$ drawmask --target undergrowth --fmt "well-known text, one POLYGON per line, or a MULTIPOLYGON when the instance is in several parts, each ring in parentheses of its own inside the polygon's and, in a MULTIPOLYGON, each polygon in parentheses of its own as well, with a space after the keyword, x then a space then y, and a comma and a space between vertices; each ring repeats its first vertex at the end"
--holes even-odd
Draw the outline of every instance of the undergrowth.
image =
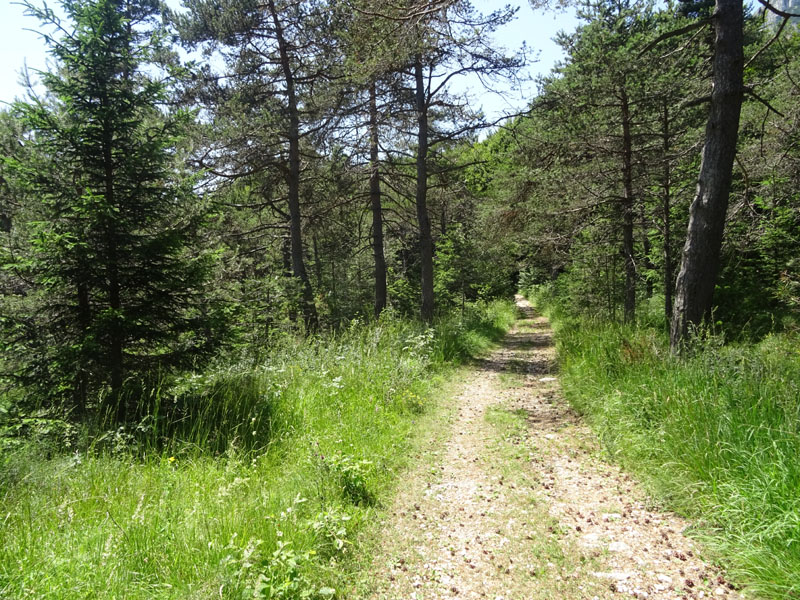
POLYGON ((800 340, 792 334, 772 335, 755 344, 723 344, 719 337, 709 334, 702 347, 690 358, 671 357, 665 332, 649 326, 631 327, 567 315, 552 296, 540 294, 536 303, 554 319, 562 385, 571 404, 588 418, 613 458, 641 476, 666 505, 694 519, 694 532, 728 565, 732 575, 752 591, 766 598, 800 598, 800 436, 800 340))
POLYGON ((0 597, 50 599, 104 598, 148 599, 223 598, 317 599, 334 597, 346 575, 357 531, 374 516, 403 468, 421 420, 429 417, 446 367, 485 350, 513 321, 513 306, 506 301, 472 306, 464 313, 440 319, 432 329, 387 316, 372 324, 358 324, 327 338, 288 340, 270 350, 267 360, 226 366, 160 383, 150 391, 146 415, 136 426, 115 430, 81 444, 82 436, 60 431, 62 444, 45 435, 37 442, 6 438, 0 473, 0 597))

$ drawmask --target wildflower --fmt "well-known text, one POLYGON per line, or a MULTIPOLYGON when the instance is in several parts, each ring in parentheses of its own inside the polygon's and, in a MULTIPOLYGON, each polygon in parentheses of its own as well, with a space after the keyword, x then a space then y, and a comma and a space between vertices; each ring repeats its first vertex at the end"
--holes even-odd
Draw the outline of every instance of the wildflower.
POLYGON ((171 464, 175 463, 176 459, 174 456, 170 456, 168 459, 168 462, 171 464))

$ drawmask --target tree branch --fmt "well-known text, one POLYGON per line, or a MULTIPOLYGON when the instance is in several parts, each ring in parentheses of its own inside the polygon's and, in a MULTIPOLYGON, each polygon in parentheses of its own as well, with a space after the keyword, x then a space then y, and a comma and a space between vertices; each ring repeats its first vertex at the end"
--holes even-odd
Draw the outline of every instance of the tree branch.
POLYGON ((772 106, 767 100, 759 96, 751 87, 745 86, 744 91, 751 96, 782 118, 786 118, 784 114, 783 114, 772 106))
POLYGON ((771 4, 766 0, 758 0, 766 9, 783 18, 787 19, 795 17, 800 18, 800 14, 786 12, 782 11, 771 4))
MULTIPOLYGON (((648 44, 640 51, 639 55, 640 57, 663 41, 672 37, 678 36, 703 27, 711 23, 711 18, 707 18, 692 23, 684 27, 664 33, 660 36, 648 44)), ((763 4, 763 0, 760 0, 763 4)))
POLYGON ((789 21, 789 17, 785 16, 782 21, 778 29, 773 37, 763 46, 748 60, 744 66, 745 71, 749 66, 754 61, 767 49, 778 39, 781 33, 789 21))

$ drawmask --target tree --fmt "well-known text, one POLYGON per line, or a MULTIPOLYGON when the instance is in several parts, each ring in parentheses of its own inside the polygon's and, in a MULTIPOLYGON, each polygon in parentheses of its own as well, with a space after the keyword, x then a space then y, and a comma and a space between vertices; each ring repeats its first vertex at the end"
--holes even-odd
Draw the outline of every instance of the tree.
POLYGON ((388 301, 387 278, 387 265, 385 251, 383 196, 381 181, 384 164, 381 145, 389 120, 388 114, 402 112, 391 92, 400 64, 398 58, 404 56, 400 47, 401 41, 392 35, 392 26, 384 19, 378 19, 370 12, 370 1, 356 2, 345 1, 334 3, 340 12, 347 13, 347 26, 338 32, 346 62, 346 83, 351 100, 339 108, 345 114, 343 136, 355 159, 366 165, 369 205, 372 219, 371 236, 373 258, 374 290, 373 310, 376 317, 386 308, 388 301))
POLYGON ((569 53, 566 62, 552 75, 542 81, 542 93, 532 105, 534 113, 544 112, 550 137, 558 137, 544 145, 541 150, 559 155, 562 182, 556 192, 560 209, 584 213, 585 226, 583 232, 589 261, 607 265, 608 269, 591 268, 596 274, 605 273, 602 282, 608 297, 616 297, 618 255, 623 262, 622 297, 625 321, 634 320, 642 252, 636 248, 636 220, 644 212, 643 181, 650 104, 648 78, 635 59, 635 49, 653 28, 654 21, 651 6, 622 1, 600 4, 586 3, 579 14, 588 22, 572 34, 560 34, 556 40, 569 53))
POLYGON ((439 144, 451 141, 486 126, 483 116, 469 110, 469 98, 452 94, 450 86, 453 79, 465 75, 477 76, 483 81, 493 81, 499 78, 512 79, 523 60, 518 56, 508 56, 489 45, 489 38, 496 30, 514 17, 515 11, 507 7, 484 16, 476 12, 469 1, 458 0, 439 4, 426 11, 416 12, 410 11, 404 33, 410 49, 408 62, 403 71, 410 83, 408 92, 414 107, 416 122, 415 143, 416 190, 414 194, 418 229, 421 270, 421 315, 424 321, 431 321, 434 314, 434 283, 433 242, 428 206, 429 178, 431 174, 430 153, 439 144))
POLYGON ((717 0, 712 20, 715 32, 712 93, 696 194, 691 206, 688 230, 675 290, 675 301, 671 328, 670 341, 673 352, 680 351, 695 327, 710 316, 714 291, 720 266, 720 252, 731 184, 731 178, 736 149, 744 85, 743 80, 744 55, 743 50, 743 9, 741 0, 717 0))
POLYGON ((202 46, 208 55, 216 53, 225 63, 224 73, 216 74, 207 65, 201 76, 196 97, 204 102, 218 122, 220 136, 209 144, 200 162, 217 177, 236 179, 270 171, 279 173, 285 186, 285 211, 277 206, 277 198, 268 195, 262 201, 287 216, 291 267, 301 291, 304 323, 307 331, 317 329, 318 320, 313 291, 304 256, 302 191, 307 162, 311 157, 303 152, 303 143, 313 146, 313 138, 321 136, 331 112, 338 104, 331 96, 331 82, 338 78, 339 56, 334 35, 336 11, 331 11, 329 3, 319 0, 268 0, 262 4, 241 0, 187 0, 188 13, 173 16, 185 44, 194 47, 202 46))
POLYGON ((202 288, 210 264, 192 243, 204 215, 191 190, 192 181, 179 172, 176 160, 177 140, 191 116, 184 112, 168 114, 161 108, 167 99, 167 87, 147 69, 164 49, 162 31, 152 28, 159 4, 154 0, 64 0, 62 6, 73 27, 61 23, 51 10, 26 3, 27 12, 58 31, 61 39, 45 35, 57 68, 41 76, 48 95, 16 103, 13 110, 32 132, 24 142, 33 148, 25 159, 12 162, 17 184, 23 188, 29 203, 40 202, 29 261, 17 266, 28 271, 46 296, 35 318, 49 343, 47 356, 30 357, 23 370, 46 369, 50 378, 38 383, 70 396, 72 408, 86 412, 90 395, 108 386, 105 408, 119 424, 136 416, 135 396, 124 393, 125 380, 148 371, 183 363, 197 356, 204 343, 198 329, 202 288))

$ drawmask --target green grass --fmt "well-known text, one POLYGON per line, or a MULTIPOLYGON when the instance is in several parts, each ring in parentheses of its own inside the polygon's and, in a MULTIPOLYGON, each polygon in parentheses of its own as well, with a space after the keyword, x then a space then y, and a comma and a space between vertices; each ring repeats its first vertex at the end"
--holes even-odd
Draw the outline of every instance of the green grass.
POLYGON ((670 507, 696 520, 694 533, 704 539, 709 549, 727 564, 735 578, 754 592, 766 598, 800 598, 800 373, 800 339, 791 335, 773 335, 754 345, 723 345, 712 337, 691 359, 676 359, 669 355, 665 334, 646 327, 638 329, 584 319, 570 319, 556 311, 557 343, 563 389, 573 406, 587 417, 611 455, 626 467, 644 477, 652 490, 670 507))
POLYGON ((448 366, 486 349, 514 318, 510 303, 473 306, 464 317, 443 318, 433 330, 388 317, 370 325, 357 325, 330 338, 282 342, 264 362, 225 367, 156 386, 150 394, 150 414, 136 427, 110 432, 80 451, 46 449, 53 457, 44 459, 41 443, 8 444, 0 462, 0 597, 48 599, 112 598, 139 599, 190 598, 326 598, 336 594, 356 561, 358 532, 375 517, 406 466, 420 423, 430 415, 448 366))

